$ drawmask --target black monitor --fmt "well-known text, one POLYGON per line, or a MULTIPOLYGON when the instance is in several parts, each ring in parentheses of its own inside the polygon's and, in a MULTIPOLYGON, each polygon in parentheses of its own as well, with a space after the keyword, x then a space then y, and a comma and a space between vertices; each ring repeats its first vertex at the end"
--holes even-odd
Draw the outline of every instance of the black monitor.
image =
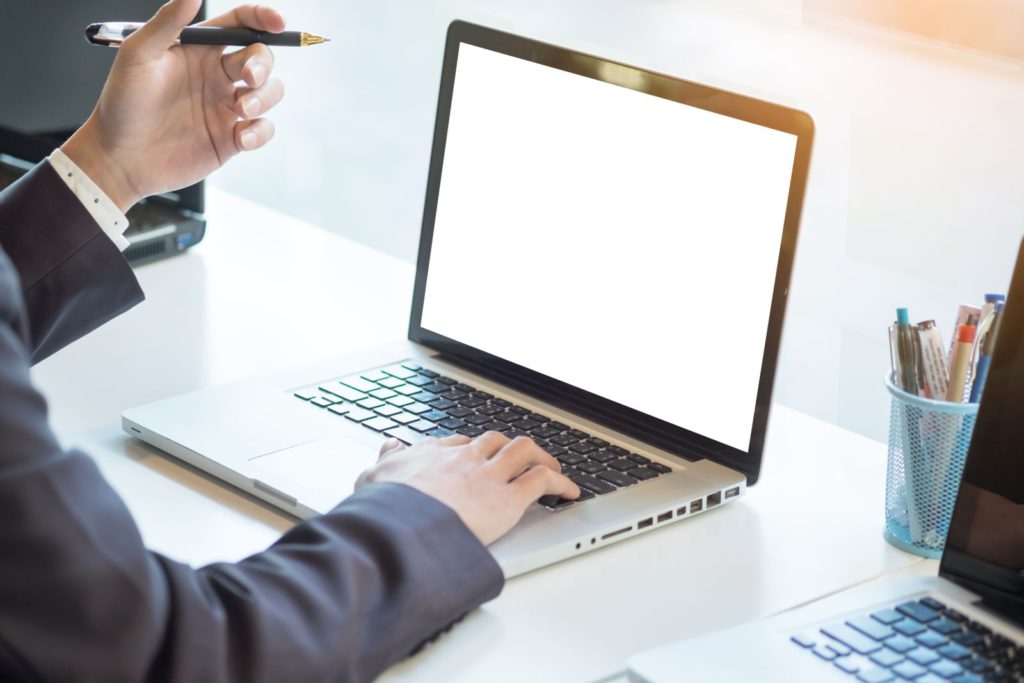
MULTIPOLYGON (((164 3, 160 0, 33 0, 29 2, 0 2, 0 25, 7 27, 0 49, 4 66, 0 71, 0 189, 57 148, 86 120, 96 103, 116 53, 115 49, 92 46, 84 40, 84 29, 89 23, 100 21, 146 21, 164 3)), ((179 251, 199 241, 205 229, 203 186, 201 182, 175 192, 149 198, 129 212, 129 231, 125 234, 133 244, 124 253, 134 264, 179 251), (158 237, 145 239, 150 232, 158 237)))
POLYGON ((1022 244, 1000 326, 996 347, 986 383, 940 568, 940 574, 979 595, 989 607, 1019 622, 1024 622, 1024 248, 1022 244))

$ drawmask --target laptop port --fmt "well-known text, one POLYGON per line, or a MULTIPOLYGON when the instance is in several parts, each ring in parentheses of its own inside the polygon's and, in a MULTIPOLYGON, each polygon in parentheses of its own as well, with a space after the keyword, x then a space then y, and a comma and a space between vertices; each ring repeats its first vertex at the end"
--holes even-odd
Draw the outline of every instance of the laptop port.
POLYGON ((740 493, 740 489, 738 486, 730 489, 726 490, 725 495, 725 499, 727 500, 731 498, 737 497, 740 493))
POLYGON ((652 526, 653 522, 653 518, 647 518, 640 521, 637 526, 638 529, 644 529, 652 526))
POLYGON ((676 513, 677 516, 682 516, 686 515, 687 509, 686 505, 681 507, 677 508, 676 513))
POLYGON ((707 506, 709 509, 720 504, 721 503, 722 495, 720 491, 715 493, 711 494, 707 497, 707 506))
POLYGON ((601 536, 601 540, 606 540, 611 538, 628 532, 632 530, 632 526, 623 528, 616 531, 610 532, 601 536))
POLYGON ((690 503, 690 509, 692 513, 700 512, 703 508, 703 501, 699 499, 690 503))
POLYGON ((657 522, 660 523, 666 522, 672 518, 672 510, 660 514, 657 517, 657 522))

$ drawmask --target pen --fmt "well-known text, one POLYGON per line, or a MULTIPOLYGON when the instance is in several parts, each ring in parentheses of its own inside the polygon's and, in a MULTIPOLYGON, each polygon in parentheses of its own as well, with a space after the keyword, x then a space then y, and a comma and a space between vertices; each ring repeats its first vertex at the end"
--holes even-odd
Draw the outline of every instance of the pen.
POLYGON ((917 370, 916 346, 913 337, 913 331, 909 323, 909 317, 907 308, 898 308, 896 325, 897 333, 897 354, 899 363, 901 388, 910 394, 918 395, 919 389, 917 370))
POLYGON ((950 368, 950 374, 946 397, 947 401, 958 403, 962 403, 964 399, 964 393, 973 342, 975 335, 976 329, 971 316, 967 324, 961 324, 958 328, 954 348, 953 358, 950 368))
MULTIPOLYGON (((204 26, 189 26, 180 31, 178 42, 182 44, 192 44, 226 46, 245 46, 256 43, 262 43, 269 46, 284 46, 301 47, 320 44, 328 42, 328 38, 306 33, 287 31, 276 33, 240 28, 227 28, 204 26)), ((121 22, 104 22, 90 24, 85 31, 86 41, 94 45, 112 47, 119 47, 123 40, 142 27, 143 23, 121 22)))
POLYGON ((975 403, 980 401, 994 350, 1003 308, 1004 302, 1000 301, 995 304, 988 330, 983 340, 971 391, 970 402, 975 403))

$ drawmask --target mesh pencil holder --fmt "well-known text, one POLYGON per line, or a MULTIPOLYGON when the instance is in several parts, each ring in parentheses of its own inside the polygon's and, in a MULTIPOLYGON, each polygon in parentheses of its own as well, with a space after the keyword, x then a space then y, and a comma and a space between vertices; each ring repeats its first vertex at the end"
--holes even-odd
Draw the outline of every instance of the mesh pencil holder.
POLYGON ((907 393, 894 385, 890 375, 885 382, 891 397, 885 512, 885 538, 896 547, 924 557, 937 558, 941 556, 948 531, 953 508, 978 410, 978 403, 953 403, 923 398, 907 393))

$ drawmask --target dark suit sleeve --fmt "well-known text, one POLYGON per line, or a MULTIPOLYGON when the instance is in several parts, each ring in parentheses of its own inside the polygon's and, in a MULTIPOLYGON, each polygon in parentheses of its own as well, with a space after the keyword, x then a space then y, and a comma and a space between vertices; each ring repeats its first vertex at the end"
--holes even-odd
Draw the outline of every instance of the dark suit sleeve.
MULTIPOLYGON (((383 483, 362 489, 325 516, 299 524, 268 550, 235 564, 218 564, 196 570, 147 550, 127 509, 85 454, 61 449, 47 423, 45 400, 30 386, 29 362, 56 349, 130 305, 139 296, 130 271, 116 269, 123 259, 107 237, 81 220, 82 208, 58 198, 61 189, 40 166, 27 181, 0 197, 0 443, 0 680, 151 681, 368 681, 473 608, 500 593, 503 578, 497 564, 451 509, 407 486, 383 483), (62 204, 69 213, 67 226, 49 205, 62 204), (53 256, 30 239, 33 234, 56 249, 53 256)), ((201 526, 202 520, 182 519, 180 524, 201 526)))
POLYGON ((38 362, 143 300, 143 294, 130 267, 116 246, 100 228, 48 162, 42 162, 0 195, 0 248, 10 257, 20 281, 28 320, 19 321, 19 333, 28 339, 31 363, 38 362))

